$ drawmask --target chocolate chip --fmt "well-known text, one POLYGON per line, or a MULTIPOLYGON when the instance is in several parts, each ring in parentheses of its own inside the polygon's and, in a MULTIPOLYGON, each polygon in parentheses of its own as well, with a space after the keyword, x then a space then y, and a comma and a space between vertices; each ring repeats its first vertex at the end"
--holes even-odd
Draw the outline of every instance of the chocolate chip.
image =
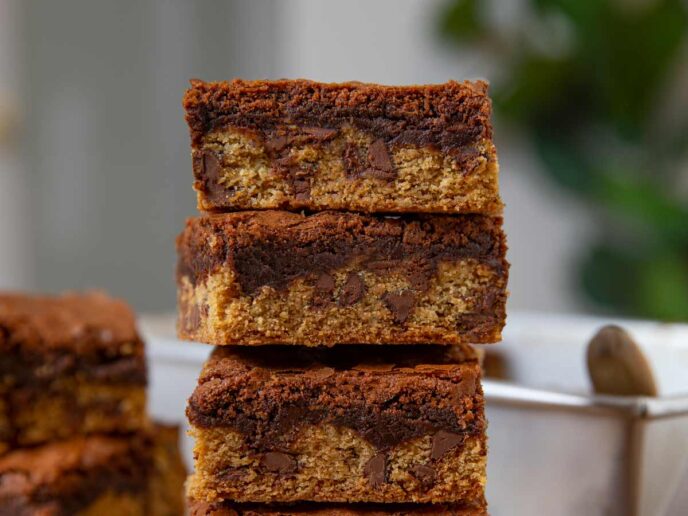
POLYGON ((379 179, 390 180, 396 178, 396 174, 384 140, 378 139, 369 146, 368 153, 368 160, 370 167, 362 172, 361 175, 367 177, 371 177, 379 179))
POLYGON ((339 296, 338 301, 339 306, 349 306, 354 304, 360 300, 364 296, 366 288, 364 283, 358 274, 351 272, 348 275, 342 288, 342 290, 339 296))
POLYGON ((222 166, 219 157, 213 152, 209 150, 204 150, 200 160, 193 160, 198 169, 195 174, 201 185, 202 190, 212 199, 221 195, 225 191, 224 187, 219 183, 222 176, 222 166))
POLYGON ((369 146, 368 153, 368 160, 372 168, 387 172, 393 172, 393 167, 385 142, 381 139, 377 139, 369 146))
POLYGON ((403 324, 408 318, 412 309, 414 308, 416 301, 414 294, 408 290, 407 290, 396 293, 385 293, 381 298, 391 312, 396 323, 403 324))
POLYGON ((386 464, 387 460, 385 454, 381 453, 378 453, 369 460, 364 467, 364 472, 371 486, 375 488, 379 487, 387 481, 386 476, 386 464))
POLYGON ((307 164, 296 163, 291 157, 282 157, 284 158, 275 159, 273 163, 273 173, 290 184, 292 192, 296 199, 301 200, 307 200, 310 198, 312 167, 309 168, 307 164))
POLYGON ((281 474, 286 473, 290 473, 296 471, 297 465, 295 459, 290 455, 280 452, 268 452, 263 455, 262 462, 263 467, 268 471, 281 474))
POLYGON ((284 135, 272 135, 266 139, 265 143, 265 147, 268 153, 275 154, 281 152, 288 145, 290 141, 288 137, 284 135))
POLYGON ((462 435, 457 434, 445 431, 446 430, 439 430, 433 437, 432 441, 431 458, 435 460, 441 459, 449 450, 463 443, 464 439, 462 435))
POLYGON ((362 171, 362 160, 359 148, 353 143, 350 142, 345 145, 342 157, 346 176, 350 179, 356 178, 360 176, 362 171))
POLYGON ((313 306, 320 307, 326 306, 328 304, 332 301, 332 297, 335 287, 335 282, 333 277, 325 272, 319 275, 314 288, 313 301, 312 299, 313 306))
POLYGON ((410 468, 411 474, 418 480, 422 487, 426 490, 431 488, 434 484, 436 480, 436 472, 434 468, 430 466, 421 464, 416 464, 410 468))
POLYGON ((320 127, 305 127, 301 128, 302 132, 314 138, 319 141, 326 141, 331 139, 335 137, 338 133, 337 129, 324 128, 320 127))

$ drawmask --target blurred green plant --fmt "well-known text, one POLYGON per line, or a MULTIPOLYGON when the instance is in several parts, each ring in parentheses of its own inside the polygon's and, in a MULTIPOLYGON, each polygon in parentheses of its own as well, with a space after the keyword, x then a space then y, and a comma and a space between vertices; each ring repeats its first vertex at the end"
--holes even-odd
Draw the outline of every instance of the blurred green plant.
POLYGON ((579 265, 582 289, 590 300, 617 313, 668 320, 688 320, 688 118, 688 109, 672 109, 665 102, 669 88, 688 73, 688 6, 681 0, 527 0, 526 11, 508 23, 496 23, 492 9, 498 7, 485 0, 455 0, 448 2, 441 16, 441 33, 447 39, 463 46, 470 45, 489 56, 499 71, 491 86, 496 114, 513 123, 531 141, 544 171, 558 184, 580 199, 595 216, 597 235, 591 247, 583 252, 579 265))

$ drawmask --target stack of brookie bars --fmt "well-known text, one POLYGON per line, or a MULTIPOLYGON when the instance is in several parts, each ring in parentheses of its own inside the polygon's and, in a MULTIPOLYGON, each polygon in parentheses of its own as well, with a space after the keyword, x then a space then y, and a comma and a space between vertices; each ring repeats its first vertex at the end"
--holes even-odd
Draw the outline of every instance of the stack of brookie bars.
POLYGON ((177 449, 178 428, 151 423, 146 412, 146 390, 147 376, 144 346, 137 333, 133 314, 124 303, 98 293, 64 295, 59 297, 41 297, 18 294, 0 294, 0 516, 69 516, 74 515, 181 516, 184 511, 183 484, 186 474, 177 449))
POLYGON ((192 140, 193 169, 201 216, 189 220, 178 240, 178 332, 182 338, 217 345, 202 372, 186 409, 195 439, 195 471, 186 484, 192 514, 485 514, 486 425, 478 359, 469 344, 498 342, 504 322, 508 268, 498 189, 498 168, 490 123, 491 107, 484 83, 457 82, 428 86, 392 87, 356 83, 324 84, 300 80, 246 82, 237 80, 225 84, 194 81, 183 99, 192 140))

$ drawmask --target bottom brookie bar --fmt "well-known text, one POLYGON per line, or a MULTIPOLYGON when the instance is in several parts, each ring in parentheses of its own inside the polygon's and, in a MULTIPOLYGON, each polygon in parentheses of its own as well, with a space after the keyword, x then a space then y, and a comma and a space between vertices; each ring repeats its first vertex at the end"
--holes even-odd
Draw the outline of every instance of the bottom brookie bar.
POLYGON ((486 503, 469 504, 460 503, 452 504, 355 504, 313 503, 306 502, 291 504, 244 504, 228 502, 209 504, 190 500, 188 505, 190 516, 290 516, 299 515, 324 516, 354 516, 358 515, 375 516, 402 516, 425 515, 460 516, 487 516, 486 503))
POLYGON ((188 483, 188 495, 199 502, 315 502, 458 503, 480 505, 484 499, 486 448, 484 405, 478 361, 470 347, 410 346, 377 346, 373 354, 366 345, 311 349, 290 346, 259 348, 217 347, 205 366, 187 409, 195 441, 195 471, 188 483))
POLYGON ((183 484, 185 473, 177 445, 178 432, 175 427, 156 425, 148 432, 125 437, 99 436, 78 437, 33 448, 13 450, 0 458, 0 516, 65 516, 77 514, 84 516, 122 515, 135 516, 180 516, 184 513, 183 484))

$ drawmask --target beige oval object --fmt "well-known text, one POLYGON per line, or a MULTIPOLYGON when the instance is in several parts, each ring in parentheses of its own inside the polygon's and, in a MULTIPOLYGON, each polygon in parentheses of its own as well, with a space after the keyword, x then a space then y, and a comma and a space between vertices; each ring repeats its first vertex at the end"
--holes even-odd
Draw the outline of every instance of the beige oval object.
POLYGON ((657 386, 649 362, 642 351, 633 339, 623 328, 613 325, 608 325, 601 328, 588 344, 587 353, 587 365, 589 375, 596 393, 603 394, 634 396, 657 396, 657 386))

